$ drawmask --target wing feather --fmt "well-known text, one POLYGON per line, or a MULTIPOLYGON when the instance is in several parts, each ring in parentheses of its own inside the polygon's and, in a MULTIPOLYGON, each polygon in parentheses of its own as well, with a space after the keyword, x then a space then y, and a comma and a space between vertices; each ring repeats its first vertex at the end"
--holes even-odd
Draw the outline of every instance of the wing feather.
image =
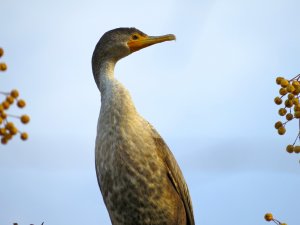
POLYGON ((158 133, 149 122, 149 126, 151 127, 152 131, 153 138, 156 145, 156 148, 159 154, 164 160, 166 164, 168 170, 168 174, 171 181, 183 202, 185 209, 186 212, 188 225, 195 225, 193 210, 192 204, 188 188, 182 173, 179 166, 176 161, 174 156, 167 145, 158 133))

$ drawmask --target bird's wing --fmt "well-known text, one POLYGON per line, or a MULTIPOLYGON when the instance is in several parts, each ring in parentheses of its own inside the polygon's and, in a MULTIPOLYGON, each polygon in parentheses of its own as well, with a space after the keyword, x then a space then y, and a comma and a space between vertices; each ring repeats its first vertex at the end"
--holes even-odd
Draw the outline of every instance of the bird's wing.
POLYGON ((152 130, 152 133, 156 148, 159 153, 163 158, 165 162, 168 169, 168 172, 169 178, 174 186, 174 187, 178 193, 184 204, 187 216, 188 225, 195 225, 193 211, 192 204, 187 185, 185 181, 182 173, 175 159, 175 158, 167 145, 159 134, 155 129, 150 123, 148 123, 152 130))

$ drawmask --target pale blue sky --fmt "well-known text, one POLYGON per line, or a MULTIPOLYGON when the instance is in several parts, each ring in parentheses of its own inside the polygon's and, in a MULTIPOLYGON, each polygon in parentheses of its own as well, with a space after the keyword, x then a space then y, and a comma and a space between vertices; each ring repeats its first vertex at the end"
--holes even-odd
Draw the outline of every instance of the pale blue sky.
POLYGON ((196 222, 200 225, 239 224, 243 225, 268 224, 262 218, 267 211, 273 212, 277 218, 291 225, 299 224, 300 174, 299 156, 286 154, 283 148, 294 140, 297 130, 296 124, 288 127, 286 136, 280 138, 273 127, 274 122, 278 120, 277 109, 273 102, 278 90, 274 80, 277 75, 292 77, 300 72, 299 59, 300 51, 299 38, 300 34, 299 1, 232 1, 117 1, 30 1, 0 0, 0 17, 1 25, 0 46, 6 50, 3 59, 8 65, 8 71, 0 76, 0 90, 18 89, 29 105, 23 111, 31 115, 31 124, 23 127, 31 137, 26 143, 16 139, 5 146, 0 146, 0 224, 19 223, 23 225, 33 223, 37 225, 45 220, 45 225, 110 224, 97 184, 94 168, 94 142, 100 105, 100 97, 92 76, 90 61, 95 44, 105 31, 118 27, 135 27, 150 35, 175 34, 177 38, 176 42, 169 42, 150 47, 125 58, 117 64, 115 75, 130 91, 139 112, 153 124, 165 139, 175 155, 185 175, 192 197, 196 222))

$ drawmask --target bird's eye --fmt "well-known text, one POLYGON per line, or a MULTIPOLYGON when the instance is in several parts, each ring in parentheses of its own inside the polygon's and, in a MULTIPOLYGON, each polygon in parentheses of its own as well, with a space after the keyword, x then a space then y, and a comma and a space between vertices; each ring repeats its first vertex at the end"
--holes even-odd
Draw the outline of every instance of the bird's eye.
POLYGON ((137 40, 139 37, 137 35, 133 35, 132 38, 133 40, 137 40))

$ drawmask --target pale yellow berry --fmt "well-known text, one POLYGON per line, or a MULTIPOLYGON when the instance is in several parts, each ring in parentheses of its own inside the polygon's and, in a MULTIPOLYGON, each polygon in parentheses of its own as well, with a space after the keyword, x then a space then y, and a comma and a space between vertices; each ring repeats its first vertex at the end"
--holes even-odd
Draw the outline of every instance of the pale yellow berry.
POLYGON ((7 122, 5 126, 6 129, 9 130, 13 128, 14 126, 15 125, 11 122, 7 122))
POLYGON ((0 129, 0 134, 1 136, 5 135, 6 131, 7 130, 3 127, 1 128, 0 129))
POLYGON ((295 87, 294 86, 289 84, 286 88, 289 93, 291 93, 295 91, 295 87))
POLYGON ((9 130, 10 134, 12 135, 16 135, 18 132, 18 130, 15 126, 9 130))
POLYGON ((281 77, 278 77, 276 78, 276 82, 279 86, 281 83, 281 81, 285 78, 281 77))
POLYGON ((13 134, 7 133, 4 135, 4 138, 8 139, 6 140, 11 140, 13 136, 11 135, 13 134))
POLYGON ((286 115, 286 119, 289 121, 293 119, 293 114, 289 113, 287 114, 286 115))
POLYGON ((20 109, 21 108, 25 107, 26 103, 24 100, 20 99, 19 101, 18 99, 17 105, 20 109))
POLYGON ((299 103, 299 99, 297 98, 293 98, 293 100, 292 100, 294 105, 300 104, 299 103))
POLYGON ((289 145, 286 147, 286 151, 289 153, 293 153, 294 150, 294 146, 293 145, 289 145))
POLYGON ((278 128, 283 126, 282 122, 281 121, 277 121, 275 124, 275 128, 278 129, 278 128))
POLYGON ((20 136, 22 140, 27 140, 28 138, 28 134, 25 132, 21 133, 21 136, 20 136))
POLYGON ((280 85, 285 88, 286 87, 289 85, 289 81, 285 79, 282 79, 280 85))
POLYGON ((294 95, 298 95, 300 92, 300 86, 296 86, 294 92, 293 93, 294 95))
POLYGON ((9 96, 6 97, 6 101, 10 104, 13 104, 14 102, 14 98, 13 97, 9 95, 9 96))
POLYGON ((274 100, 275 104, 280 105, 282 103, 282 99, 280 97, 276 97, 274 100))
POLYGON ((278 112, 280 114, 278 115, 284 116, 287 112, 288 111, 284 108, 280 108, 278 112))
POLYGON ((14 89, 15 90, 12 90, 10 94, 13 98, 17 98, 19 95, 19 94, 18 90, 14 89))
POLYGON ((300 118, 300 111, 295 111, 294 114, 295 119, 296 118, 300 118))
POLYGON ((17 132, 18 131, 14 124, 11 122, 7 122, 7 124, 5 126, 6 130, 9 131, 9 132, 11 135, 15 135, 17 132))
POLYGON ((278 129, 278 133, 279 135, 283 135, 287 132, 286 131, 285 127, 281 126, 283 127, 279 127, 278 129))
POLYGON ((294 98, 294 94, 290 93, 288 96, 289 101, 290 100, 293 100, 294 98))
POLYGON ((7 69, 7 65, 4 63, 0 63, 0 71, 6 71, 7 69))
POLYGON ((285 106, 288 108, 290 108, 294 105, 293 104, 292 100, 287 99, 285 102, 285 106))
POLYGON ((3 101, 2 104, 3 108, 6 110, 10 107, 10 103, 7 101, 3 101))
POLYGON ((300 104, 295 104, 294 109, 294 111, 300 111, 300 104))
POLYGON ((5 112, 1 112, 0 115, 2 119, 6 119, 7 118, 7 114, 5 112))
POLYGON ((4 137, 1 138, 1 143, 3 144, 7 144, 8 143, 8 139, 7 139, 4 137))
POLYGON ((294 152, 298 154, 299 152, 300 154, 300 146, 295 146, 294 148, 294 152))
POLYGON ((297 81, 295 79, 292 83, 292 84, 295 88, 299 86, 300 86, 300 83, 297 81))
POLYGON ((284 96, 284 94, 285 96, 288 92, 286 88, 280 88, 279 93, 279 94, 284 96))
POLYGON ((30 121, 30 117, 27 115, 22 115, 20 118, 21 122, 25 124, 26 124, 30 121))
POLYGON ((264 217, 266 221, 272 221, 273 219, 273 215, 270 213, 266 213, 264 217))

